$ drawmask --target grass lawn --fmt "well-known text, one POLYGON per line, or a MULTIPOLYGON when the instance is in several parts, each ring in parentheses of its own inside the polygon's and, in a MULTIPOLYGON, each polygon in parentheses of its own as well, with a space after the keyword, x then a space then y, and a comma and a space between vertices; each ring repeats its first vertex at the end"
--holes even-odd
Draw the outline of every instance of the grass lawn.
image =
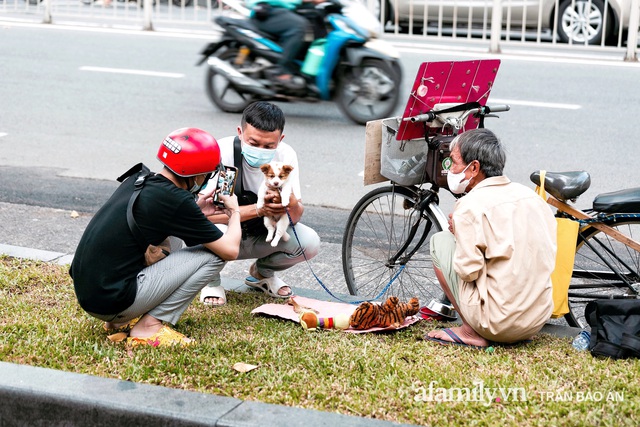
POLYGON ((497 347, 493 352, 450 346, 442 346, 420 340, 426 332, 441 325, 425 321, 395 333, 358 335, 332 331, 308 332, 292 322, 250 315, 251 309, 273 300, 260 293, 229 293, 227 306, 214 309, 193 303, 175 328, 198 341, 190 348, 127 348, 124 343, 108 342, 101 322, 88 316, 78 306, 66 267, 5 257, 0 259, 0 360, 10 362, 252 400, 422 425, 555 425, 640 426, 640 360, 595 359, 587 352, 575 352, 569 340, 542 334, 527 345, 510 349, 497 347), (257 365, 258 369, 245 373, 236 372, 231 368, 237 361, 257 365))

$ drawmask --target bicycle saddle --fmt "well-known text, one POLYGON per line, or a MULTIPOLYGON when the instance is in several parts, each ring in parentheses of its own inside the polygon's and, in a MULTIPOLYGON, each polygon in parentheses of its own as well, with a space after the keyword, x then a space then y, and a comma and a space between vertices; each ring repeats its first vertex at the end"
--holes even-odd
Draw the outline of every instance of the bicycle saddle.
MULTIPOLYGON (((571 171, 569 172, 546 172, 545 181, 545 190, 550 194, 557 199, 565 201, 566 200, 575 199, 586 191, 590 185, 590 175, 585 171, 571 171)), ((536 185, 540 186, 540 171, 536 171, 530 175, 530 180, 536 185)))
POLYGON ((604 213, 640 213, 640 188, 631 188, 617 191, 599 194, 593 199, 593 210, 604 213))

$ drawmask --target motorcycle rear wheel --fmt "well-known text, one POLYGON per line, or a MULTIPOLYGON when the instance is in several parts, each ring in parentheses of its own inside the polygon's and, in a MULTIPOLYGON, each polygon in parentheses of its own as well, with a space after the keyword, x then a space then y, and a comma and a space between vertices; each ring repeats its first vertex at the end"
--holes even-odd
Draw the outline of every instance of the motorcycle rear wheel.
POLYGON ((391 116, 398 104, 401 76, 385 61, 378 59, 365 59, 358 67, 348 67, 343 70, 338 86, 336 97, 338 106, 345 115, 354 122, 362 125, 369 121, 391 116))
MULTIPOLYGON (((210 67, 208 67, 206 79, 206 87, 208 96, 214 105, 223 111, 230 113, 240 113, 254 100, 253 96, 239 91, 227 78, 210 67)), ((217 55, 221 60, 231 63, 233 67, 242 72, 242 69, 233 63, 238 54, 238 48, 230 48, 217 55)), ((247 57, 245 60, 245 64, 251 59, 247 57)))

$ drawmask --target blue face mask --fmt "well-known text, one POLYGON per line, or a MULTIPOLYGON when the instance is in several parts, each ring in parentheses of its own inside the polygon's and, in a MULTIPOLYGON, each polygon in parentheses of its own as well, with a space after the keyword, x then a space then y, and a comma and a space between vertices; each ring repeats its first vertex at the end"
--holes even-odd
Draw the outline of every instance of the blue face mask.
POLYGON ((266 149, 254 147, 242 142, 241 146, 242 148, 242 154, 249 165, 253 167, 259 167, 264 164, 268 163, 272 161, 275 155, 276 151, 275 149, 266 149))
POLYGON ((205 187, 212 175, 212 173, 208 173, 205 177, 202 183, 203 184, 198 184, 196 180, 196 177, 194 177, 194 183, 192 187, 188 191, 192 194, 196 195, 201 189, 205 187))

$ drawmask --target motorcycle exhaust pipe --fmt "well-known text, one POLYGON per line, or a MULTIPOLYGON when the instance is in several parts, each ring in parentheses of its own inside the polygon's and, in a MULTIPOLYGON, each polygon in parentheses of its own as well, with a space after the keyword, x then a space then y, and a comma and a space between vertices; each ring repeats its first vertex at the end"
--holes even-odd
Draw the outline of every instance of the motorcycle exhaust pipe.
POLYGON ((237 88, 252 94, 268 97, 272 97, 276 95, 276 93, 269 89, 260 82, 241 73, 228 63, 214 56, 208 58, 207 62, 209 66, 213 68, 226 78, 237 88))

